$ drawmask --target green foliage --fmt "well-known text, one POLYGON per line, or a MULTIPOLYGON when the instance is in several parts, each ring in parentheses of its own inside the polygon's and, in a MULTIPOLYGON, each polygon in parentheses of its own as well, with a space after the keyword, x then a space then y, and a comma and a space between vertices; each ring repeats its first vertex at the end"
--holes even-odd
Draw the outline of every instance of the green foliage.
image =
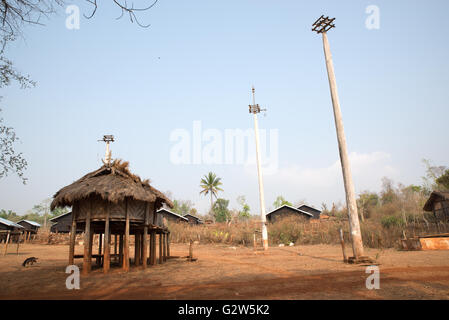
POLYGON ((191 213, 194 209, 196 213, 196 211, 193 207, 192 203, 189 200, 185 201, 181 200, 176 200, 176 199, 172 201, 174 206, 171 210, 176 213, 181 215, 185 215, 191 213))
POLYGON ((206 195, 210 194, 211 206, 211 210, 213 207, 213 197, 217 198, 217 195, 219 191, 223 191, 224 190, 219 187, 222 185, 221 178, 217 177, 215 173, 210 172, 202 178, 200 182, 200 186, 202 189, 200 192, 200 194, 206 195))
POLYGON ((293 206, 289 201, 285 200, 285 198, 283 196, 279 195, 276 199, 273 204, 274 208, 275 209, 276 209, 284 205, 293 206))
POLYGON ((228 211, 229 200, 225 200, 225 199, 221 198, 217 199, 213 206, 214 217, 215 217, 216 222, 225 222, 231 219, 231 215, 229 209, 228 211))
POLYGON ((381 219, 381 226, 387 229, 394 227, 401 227, 404 225, 404 221, 400 218, 396 216, 386 216, 381 219))
POLYGON ((238 218, 241 220, 246 220, 250 218, 250 206, 246 203, 246 199, 245 196, 239 196, 237 199, 238 204, 242 206, 242 208, 238 213, 238 218))
POLYGON ((449 169, 447 169, 440 177, 436 179, 437 184, 438 184, 439 189, 448 190, 449 190, 449 169))

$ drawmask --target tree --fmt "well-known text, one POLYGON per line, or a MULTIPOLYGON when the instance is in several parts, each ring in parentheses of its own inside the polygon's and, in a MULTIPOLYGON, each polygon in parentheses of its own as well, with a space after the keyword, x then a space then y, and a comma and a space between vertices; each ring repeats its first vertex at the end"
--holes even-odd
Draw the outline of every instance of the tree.
POLYGON ((238 218, 241 220, 246 220, 250 218, 250 206, 246 203, 246 199, 245 196, 241 195, 242 196, 237 197, 237 202, 242 208, 238 213, 238 218))
POLYGON ((283 196, 279 195, 276 199, 273 204, 274 208, 275 209, 276 209, 284 205, 292 206, 292 205, 289 201, 285 200, 283 196))
POLYGON ((436 166, 432 165, 431 161, 423 158, 422 162, 423 162, 426 169, 426 174, 422 177, 423 183, 423 188, 426 195, 428 195, 434 190, 436 190, 440 188, 439 184, 437 180, 439 177, 443 176, 448 169, 447 167, 443 166, 436 166))
POLYGON ((218 187, 222 185, 221 178, 217 177, 215 173, 210 172, 202 178, 200 182, 200 186, 203 190, 199 193, 205 195, 210 194, 211 210, 213 209, 213 197, 217 198, 217 195, 219 191, 224 191, 220 187, 218 187))
MULTIPOLYGON (((18 37, 22 37, 22 29, 24 25, 43 25, 41 21, 41 17, 47 17, 51 14, 56 13, 56 8, 64 4, 64 0, 1 0, 0 5, 0 88, 6 87, 16 82, 23 88, 33 87, 37 84, 27 75, 23 75, 14 68, 12 61, 5 56, 5 50, 7 43, 13 41, 18 37)), ((23 177, 27 166, 27 162, 21 153, 17 153, 14 148, 14 144, 18 139, 13 128, 2 125, 3 119, 0 117, 0 179, 8 175, 9 172, 16 172, 25 184, 27 179, 23 177)), ((111 1, 121 9, 121 13, 120 18, 127 14, 131 22, 135 22, 142 27, 147 27, 150 25, 142 25, 136 17, 135 12, 139 12, 151 9, 159 0, 150 0, 145 7, 136 8, 132 2, 129 6, 126 0, 113 0, 111 1)), ((94 7, 90 15, 85 17, 90 18, 95 15, 97 8, 97 0, 85 0, 94 7)))
POLYGON ((192 209, 193 205, 192 202, 188 200, 184 201, 185 200, 178 200, 174 199, 173 202, 174 208, 173 206, 172 211, 181 215, 185 215, 191 212, 193 208, 192 209))
POLYGON ((449 169, 447 169, 440 177, 436 179, 436 181, 438 185, 438 189, 447 191, 448 189, 449 191, 449 169))
POLYGON ((225 199, 221 198, 217 199, 213 206, 213 211, 215 219, 218 222, 225 222, 231 219, 231 216, 229 210, 228 211, 229 200, 225 200, 225 199))
POLYGON ((397 199, 397 194, 394 188, 394 184, 392 180, 386 177, 382 177, 382 189, 380 193, 381 199, 382 204, 390 203, 397 199))
POLYGON ((379 197, 376 193, 368 192, 370 191, 365 191, 361 193, 360 193, 358 198, 357 200, 357 204, 359 209, 359 213, 362 221, 363 221, 370 216, 369 215, 370 208, 377 206, 379 201, 379 197))

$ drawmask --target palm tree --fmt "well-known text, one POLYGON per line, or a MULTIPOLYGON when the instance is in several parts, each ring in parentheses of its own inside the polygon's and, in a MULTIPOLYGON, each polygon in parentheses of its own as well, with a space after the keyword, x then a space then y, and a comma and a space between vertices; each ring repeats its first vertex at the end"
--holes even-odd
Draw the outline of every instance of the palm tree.
POLYGON ((218 186, 222 185, 221 180, 221 178, 217 177, 215 173, 210 172, 202 178, 200 183, 200 187, 202 188, 201 194, 205 195, 210 194, 211 208, 210 210, 212 211, 213 205, 213 197, 217 198, 217 195, 218 191, 224 191, 218 186))

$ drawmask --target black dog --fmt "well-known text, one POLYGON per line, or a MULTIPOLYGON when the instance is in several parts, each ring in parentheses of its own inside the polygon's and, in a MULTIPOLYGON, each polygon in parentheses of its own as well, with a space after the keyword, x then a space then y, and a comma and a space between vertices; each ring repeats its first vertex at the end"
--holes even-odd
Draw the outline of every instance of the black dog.
POLYGON ((25 260, 22 265, 25 267, 29 265, 34 265, 32 264, 37 263, 38 258, 34 257, 30 257, 26 259, 25 260))

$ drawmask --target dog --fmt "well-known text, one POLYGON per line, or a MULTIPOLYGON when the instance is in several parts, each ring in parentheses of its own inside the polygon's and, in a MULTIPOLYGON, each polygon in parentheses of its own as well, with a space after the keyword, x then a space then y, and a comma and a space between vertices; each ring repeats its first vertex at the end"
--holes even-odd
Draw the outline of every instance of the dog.
POLYGON ((38 258, 34 257, 30 257, 26 259, 25 260, 22 265, 23 267, 27 267, 29 265, 34 265, 32 264, 37 263, 38 258))

